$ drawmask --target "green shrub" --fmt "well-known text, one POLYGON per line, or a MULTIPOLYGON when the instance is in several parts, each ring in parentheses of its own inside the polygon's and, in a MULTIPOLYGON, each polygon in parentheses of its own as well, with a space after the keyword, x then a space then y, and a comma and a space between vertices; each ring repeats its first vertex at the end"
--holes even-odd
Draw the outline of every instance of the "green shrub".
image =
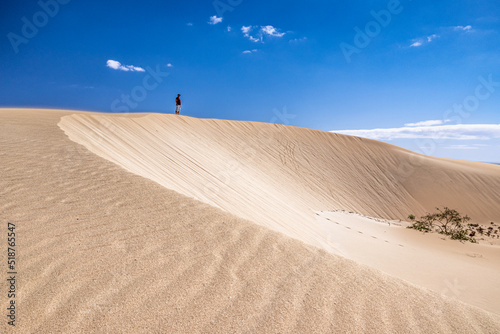
POLYGON ((478 242, 473 237, 476 233, 471 229, 472 224, 466 224, 471 218, 466 215, 462 216, 455 210, 446 207, 442 210, 436 207, 437 212, 432 214, 428 214, 417 220, 414 215, 409 215, 408 217, 413 223, 407 228, 419 230, 425 233, 435 231, 441 234, 450 236, 452 240, 469 241, 473 243, 478 242))

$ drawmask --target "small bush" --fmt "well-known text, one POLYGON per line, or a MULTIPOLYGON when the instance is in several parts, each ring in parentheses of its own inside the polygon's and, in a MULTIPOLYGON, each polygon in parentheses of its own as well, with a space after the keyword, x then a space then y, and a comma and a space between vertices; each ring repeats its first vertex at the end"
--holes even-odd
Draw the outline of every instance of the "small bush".
MULTIPOLYGON (((407 228, 419 230, 425 233, 435 231, 441 234, 450 236, 452 240, 469 241, 476 244, 477 240, 473 238, 476 232, 471 229, 472 224, 466 224, 471 218, 466 215, 462 216, 455 210, 446 207, 442 210, 436 207, 437 212, 432 214, 428 214, 417 220, 414 215, 409 215, 409 219, 414 223, 407 228)), ((484 231, 480 227, 476 230, 482 235, 484 231)))

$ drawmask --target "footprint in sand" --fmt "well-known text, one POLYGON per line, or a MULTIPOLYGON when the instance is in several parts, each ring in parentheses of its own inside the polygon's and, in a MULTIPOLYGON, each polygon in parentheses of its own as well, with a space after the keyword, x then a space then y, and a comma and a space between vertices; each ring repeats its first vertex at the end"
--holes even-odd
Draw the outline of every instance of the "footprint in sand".
POLYGON ((483 258, 483 255, 475 253, 466 253, 467 256, 474 258, 483 258))

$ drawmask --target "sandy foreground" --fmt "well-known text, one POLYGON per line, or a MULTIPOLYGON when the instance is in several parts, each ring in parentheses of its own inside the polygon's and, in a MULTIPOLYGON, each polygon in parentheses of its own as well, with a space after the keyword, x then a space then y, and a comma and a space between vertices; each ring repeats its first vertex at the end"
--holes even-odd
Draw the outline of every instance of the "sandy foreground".
POLYGON ((478 245, 464 244, 407 230, 399 220, 411 213, 419 215, 445 204, 471 216, 479 223, 500 222, 500 166, 425 157, 394 146, 373 141, 281 125, 196 119, 172 115, 113 115, 52 110, 0 109, 0 217, 2 229, 0 305, 4 311, 0 332, 39 333, 496 333, 500 331, 499 246, 487 239, 478 245), (7 222, 16 224, 16 328, 7 325, 7 222))

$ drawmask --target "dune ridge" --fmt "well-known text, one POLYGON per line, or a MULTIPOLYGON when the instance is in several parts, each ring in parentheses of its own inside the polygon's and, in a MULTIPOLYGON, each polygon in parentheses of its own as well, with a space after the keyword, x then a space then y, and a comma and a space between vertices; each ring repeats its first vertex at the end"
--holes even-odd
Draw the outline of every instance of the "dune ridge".
MULTIPOLYGON (((70 140, 56 125, 62 117, 79 113, 75 111, 0 109, 0 206, 1 220, 17 223, 20 241, 19 320, 17 333, 218 333, 336 333, 340 332, 361 333, 494 333, 500 330, 500 317, 421 288, 290 238, 170 190, 147 179, 128 172, 70 140)), ((10 332, 3 320, 0 325, 1 332, 10 332)), ((1 279, 0 288, 6 292, 6 282, 1 279)), ((6 262, 6 252, 1 252, 0 261, 6 262)), ((2 297, 0 307, 6 308, 6 300, 2 297)))
POLYGON ((392 219, 405 219, 409 213, 423 214, 434 210, 436 206, 449 206, 469 215, 477 222, 500 221, 500 168, 492 165, 428 157, 387 144, 370 140, 319 131, 274 124, 198 119, 182 116, 153 114, 136 116, 90 115, 79 114, 63 117, 59 125, 71 139, 83 145, 95 153, 137 174, 148 178, 168 188, 281 232, 327 249, 332 246, 320 238, 314 225, 313 212, 317 210, 350 210, 368 216, 392 219))
MULTIPOLYGON (((406 217, 408 213, 423 214, 439 206, 449 206, 473 217, 476 222, 484 223, 500 219, 500 168, 492 165, 428 157, 381 142, 319 131, 275 124, 204 119, 162 114, 132 115, 75 114, 63 117, 59 125, 71 139, 131 172, 150 179, 168 188, 332 253, 346 257, 438 292, 446 291, 449 283, 458 280, 465 293, 455 293, 455 298, 500 314, 500 289, 496 283, 500 276, 498 247, 492 249, 485 245, 444 245, 439 241, 427 242, 401 227, 397 233, 383 225, 378 225, 378 231, 369 233, 369 224, 363 226, 367 240, 359 234, 341 232, 331 221, 317 219, 316 212, 342 210, 355 212, 368 216, 396 219, 406 217), (454 268, 443 271, 452 263, 454 268), (470 261, 472 252, 477 257, 470 261)), ((357 222, 354 218, 342 217, 347 228, 357 222)))

